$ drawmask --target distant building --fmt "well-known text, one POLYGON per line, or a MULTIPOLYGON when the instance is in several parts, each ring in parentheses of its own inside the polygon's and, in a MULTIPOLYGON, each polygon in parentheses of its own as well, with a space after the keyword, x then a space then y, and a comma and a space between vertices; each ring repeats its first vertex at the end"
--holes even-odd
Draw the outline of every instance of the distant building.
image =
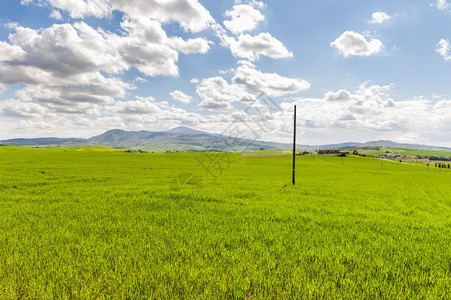
POLYGON ((297 152, 296 155, 297 156, 309 155, 311 153, 307 151, 302 151, 304 152, 297 152))
POLYGON ((318 154, 340 154, 340 149, 336 149, 334 148, 332 149, 320 149, 318 150, 318 154))

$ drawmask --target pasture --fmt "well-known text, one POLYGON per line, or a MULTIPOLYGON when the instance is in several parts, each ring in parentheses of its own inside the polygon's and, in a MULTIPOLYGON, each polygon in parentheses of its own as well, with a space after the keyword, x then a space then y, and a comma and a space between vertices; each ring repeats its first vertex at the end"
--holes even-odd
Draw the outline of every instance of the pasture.
POLYGON ((291 157, 241 157, 237 154, 174 153, 156 154, 126 153, 97 148, 85 149, 58 148, 40 149, 0 146, 0 298, 174 298, 195 299, 228 298, 237 299, 324 298, 328 299, 373 298, 422 299, 446 299, 451 293, 451 172, 384 161, 383 171, 379 160, 356 157, 297 157, 297 186, 291 186, 291 157), (222 164, 211 165, 215 156, 222 164), (209 163, 208 173, 200 162, 209 163))
POLYGON ((395 148, 388 148, 382 147, 377 150, 367 150, 357 149, 359 153, 371 156, 383 155, 385 154, 405 156, 431 156, 446 157, 450 157, 451 155, 450 151, 440 150, 415 149, 395 148))

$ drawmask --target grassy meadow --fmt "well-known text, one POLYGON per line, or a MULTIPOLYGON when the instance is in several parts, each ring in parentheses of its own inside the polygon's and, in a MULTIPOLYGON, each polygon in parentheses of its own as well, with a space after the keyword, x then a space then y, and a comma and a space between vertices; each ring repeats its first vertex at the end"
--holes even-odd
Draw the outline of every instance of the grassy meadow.
POLYGON ((304 299, 387 299, 449 299, 451 292, 451 172, 361 157, 297 157, 297 186, 291 186, 291 157, 241 157, 237 154, 172 153, 152 154, 127 153, 98 148, 59 148, 41 149, 0 146, 0 299, 96 298, 271 299, 295 298, 304 299), (200 163, 210 167, 207 172, 200 163))
POLYGON ((358 153, 373 156, 388 154, 392 155, 409 156, 430 156, 447 157, 451 157, 451 152, 442 150, 437 150, 417 149, 395 148, 388 148, 382 147, 378 150, 366 150, 358 149, 358 153), (385 153, 388 151, 390 153, 385 153))

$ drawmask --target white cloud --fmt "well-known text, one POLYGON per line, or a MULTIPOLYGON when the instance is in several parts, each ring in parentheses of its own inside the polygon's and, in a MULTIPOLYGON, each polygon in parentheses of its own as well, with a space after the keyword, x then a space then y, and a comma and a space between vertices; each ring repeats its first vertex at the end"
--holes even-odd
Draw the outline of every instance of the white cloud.
POLYGON ((21 100, 12 100, 0 101, 0 127, 9 131, 1 133, 0 139, 26 136, 60 136, 65 137, 80 136, 89 137, 113 128, 118 128, 126 130, 166 130, 175 126, 183 124, 194 127, 197 123, 207 124, 207 119, 198 114, 187 111, 170 105, 166 102, 157 102, 151 97, 136 97, 136 100, 120 101, 101 106, 102 114, 86 117, 75 114, 54 112, 46 106, 21 100))
POLYGON ((112 105, 105 108, 114 115, 97 119, 96 121, 99 127, 107 129, 118 128, 133 130, 140 129, 146 129, 158 127, 163 130, 182 124, 196 124, 205 119, 199 114, 188 112, 185 110, 170 105, 166 102, 155 102, 151 98, 137 97, 137 99, 128 101, 117 101, 112 105))
POLYGON ((50 15, 51 18, 58 20, 62 20, 62 16, 60 12, 57 10, 53 10, 50 15))
POLYGON ((27 103, 12 99, 5 100, 7 101, 0 102, 0 114, 8 117, 12 117, 29 118, 42 116, 46 113, 47 109, 40 105, 33 103, 27 103))
POLYGON ((72 18, 82 18, 86 16, 103 17, 107 17, 112 15, 113 8, 109 1, 103 0, 85 0, 81 1, 73 0, 48 0, 47 2, 53 6, 60 9, 68 12, 72 18))
POLYGON ((73 25, 69 24, 54 25, 39 32, 28 28, 18 27, 14 34, 10 34, 9 38, 12 45, 19 47, 27 54, 19 61, 15 61, 15 65, 30 66, 35 67, 59 77, 101 70, 110 73, 117 73, 128 68, 127 64, 123 61, 117 47, 119 40, 117 36, 104 32, 95 30, 85 23, 81 22, 73 25))
POLYGON ((25 101, 38 101, 44 103, 53 103, 53 105, 74 106, 85 103, 100 104, 113 102, 115 98, 123 98, 127 90, 131 89, 134 87, 116 78, 107 78, 99 73, 89 73, 84 75, 73 76, 69 78, 58 80, 27 85, 26 87, 17 91, 16 96, 25 101))
MULTIPOLYGON (((162 23, 168 23, 177 22, 183 29, 198 32, 209 27, 214 21, 209 12, 196 0, 167 0, 163 1, 159 0, 137 1, 121 0, 35 0, 35 3, 41 3, 45 2, 56 8, 67 12, 73 18, 79 19, 91 16, 99 18, 108 17, 112 15, 113 11, 119 11, 129 18, 150 18, 162 23)), ((33 2, 32 0, 24 0, 21 4, 29 4, 33 2)))
POLYGON ((190 83, 195 84, 197 84, 201 81, 197 78, 192 78, 190 81, 190 83))
POLYGON ((94 29, 84 22, 77 22, 73 24, 56 24, 48 28, 36 30, 19 26, 10 27, 15 31, 9 35, 9 43, 0 41, 0 88, 10 85, 26 84, 16 93, 22 100, 43 103, 49 108, 62 113, 97 113, 99 105, 113 102, 117 98, 123 98, 127 90, 134 89, 133 85, 125 83, 117 77, 111 77, 134 67, 143 74, 149 76, 167 75, 178 76, 178 51, 185 53, 204 53, 208 51, 210 42, 202 38, 194 38, 186 40, 176 37, 168 37, 160 22, 147 18, 131 18, 124 17, 121 23, 123 34, 119 35, 99 29, 94 29))
POLYGON ((9 37, 10 43, 0 42, 0 86, 24 83, 31 86, 23 88, 20 92, 23 97, 30 98, 35 96, 36 101, 58 102, 67 106, 72 102, 92 101, 94 103, 107 103, 125 95, 125 91, 134 87, 122 82, 117 78, 109 78, 110 75, 119 74, 134 67, 146 76, 179 76, 178 64, 179 52, 187 54, 196 53, 205 54, 210 48, 210 41, 203 38, 192 38, 185 40, 176 36, 169 38, 162 27, 162 23, 178 22, 183 29, 196 32, 206 28, 214 21, 207 10, 197 0, 141 1, 134 3, 123 0, 88 0, 84 1, 68 0, 37 0, 33 1, 22 1, 22 4, 50 5, 54 8, 51 16, 59 20, 61 16, 60 11, 65 11, 73 18, 83 18, 88 16, 101 17, 111 16, 113 10, 125 13, 120 24, 122 31, 120 35, 91 27, 82 21, 71 24, 56 24, 48 28, 37 30, 16 26, 9 28, 15 30, 9 37), (115 82, 114 87, 101 87, 100 84, 111 84, 111 80, 115 82), (52 90, 50 99, 45 100, 41 95, 49 95, 52 90), (93 78, 97 80, 88 81, 93 78))
POLYGON ((177 65, 178 57, 178 52, 173 49, 172 42, 167 36, 160 23, 156 21, 147 18, 139 19, 134 19, 124 18, 120 26, 127 31, 128 35, 120 40, 120 49, 123 54, 123 59, 129 64, 135 67, 144 74, 150 76, 164 75, 175 76, 179 74, 177 65))
POLYGON ((372 38, 368 41, 363 35, 352 31, 346 31, 339 37, 329 45, 336 48, 344 57, 353 56, 370 56, 381 52, 384 47, 381 41, 377 39, 372 38))
POLYGON ((450 61, 451 59, 451 49, 449 41, 444 39, 441 39, 437 45, 437 49, 435 51, 441 55, 446 61, 450 61))
POLYGON ((219 69, 219 73, 223 75, 230 73, 232 73, 236 71, 234 68, 230 68, 232 69, 220 70, 219 69))
POLYGON ((238 87, 234 85, 229 84, 224 78, 217 76, 219 77, 213 77, 202 80, 197 86, 196 92, 202 100, 199 107, 211 110, 227 110, 232 108, 232 103, 237 102, 247 97, 251 97, 250 93, 247 93, 238 87))
POLYGON ((449 5, 447 2, 447 0, 437 0, 436 5, 438 9, 442 10, 446 9, 449 5))
POLYGON ((185 54, 190 54, 197 53, 204 54, 208 52, 210 48, 209 43, 209 41, 203 38, 188 39, 187 41, 186 41, 179 37, 173 37, 171 39, 173 43, 176 50, 185 54))
POLYGON ((293 54, 285 48, 283 44, 269 33, 261 33, 255 36, 247 34, 240 34, 237 39, 224 35, 221 36, 223 44, 229 47, 232 53, 235 57, 248 59, 252 61, 258 60, 261 56, 265 56, 276 59, 293 57, 293 54))
POLYGON ((372 18, 369 22, 369 23, 374 24, 381 24, 391 19, 393 19, 393 17, 392 17, 386 13, 381 11, 377 11, 379 12, 375 12, 372 14, 372 18))
POLYGON ((193 97, 189 96, 178 90, 174 90, 174 91, 170 93, 170 95, 173 99, 181 102, 187 104, 191 103, 193 101, 193 97))
POLYGON ((147 82, 147 79, 137 76, 134 81, 134 82, 145 83, 147 82))
MULTIPOLYGON (((353 91, 341 90, 328 92, 321 98, 298 98, 281 103, 283 110, 274 112, 273 119, 265 119, 265 130, 259 137, 263 139, 290 142, 291 133, 292 105, 297 104, 302 107, 302 114, 298 116, 299 138, 306 144, 321 144, 348 141, 364 141, 380 139, 389 139, 401 142, 408 142, 436 144, 443 144, 443 134, 451 125, 451 100, 432 100, 416 98, 403 101, 395 101, 389 94, 392 85, 370 85, 365 83, 353 91)), ((2 134, 2 138, 31 135, 35 136, 38 129, 40 136, 91 136, 112 128, 120 128, 126 130, 164 130, 183 124, 211 132, 221 133, 238 117, 245 120, 247 126, 260 133, 262 129, 256 121, 244 112, 231 108, 224 114, 202 115, 171 106, 166 102, 156 102, 154 98, 137 97, 135 100, 119 101, 102 106, 102 111, 107 113, 93 118, 87 118, 76 115, 54 113, 45 106, 21 100, 12 100, 0 101, 0 126, 8 132, 2 134), (7 123, 16 118, 20 120, 16 123, 7 123)), ((223 81, 219 78, 209 78, 205 81, 216 81, 219 87, 229 88, 236 84, 223 81)), ((247 132, 241 135, 251 134, 247 132)))
POLYGON ((18 26, 19 28, 19 24, 16 22, 10 22, 3 25, 5 26, 5 27, 9 29, 15 30, 18 26))
POLYGON ((445 116, 451 112, 451 100, 434 101, 425 99, 410 99, 403 101, 396 101, 388 94, 393 85, 373 85, 369 86, 365 83, 355 91, 340 90, 326 93, 323 98, 299 98, 294 102, 286 102, 281 105, 287 116, 292 110, 292 105, 297 104, 302 107, 302 115, 298 118, 300 135, 305 142, 309 144, 333 142, 354 141, 367 141, 373 139, 389 139, 401 142, 413 142, 426 141, 433 144, 440 144, 442 132, 451 125, 451 120, 445 116))
POLYGON ((130 67, 123 59, 118 49, 120 39, 117 35, 95 30, 83 22, 72 24, 54 25, 48 28, 38 31, 18 26, 13 34, 9 35, 10 44, 0 41, 0 84, 13 85, 25 83, 25 87, 17 91, 16 95, 22 100, 44 103, 47 107, 59 112, 77 113, 94 112, 93 106, 104 103, 110 103, 117 97, 125 97, 126 90, 133 89, 132 85, 123 82, 119 79, 102 75, 101 71, 112 74, 118 73, 130 67))
POLYGON ((235 75, 232 79, 232 82, 237 85, 242 86, 244 90, 258 94, 264 93, 272 97, 279 97, 298 93, 307 90, 310 86, 310 84, 304 80, 284 77, 276 73, 264 73, 248 65, 241 65, 236 69, 235 75))
POLYGON ((323 98, 327 101, 347 101, 351 99, 351 93, 346 90, 340 90, 336 92, 329 92, 325 94, 325 98, 323 98))
POLYGON ((242 103, 251 103, 257 98, 259 94, 264 93, 271 97, 280 97, 295 94, 310 88, 310 84, 304 80, 284 77, 276 73, 264 73, 256 69, 254 65, 242 64, 234 70, 234 74, 230 83, 222 77, 215 77, 203 79, 197 86, 196 92, 202 100, 200 104, 200 108, 205 108, 211 110, 226 110, 232 108, 233 103, 237 102, 242 103))
POLYGON ((234 4, 247 4, 253 7, 258 9, 262 9, 266 7, 266 4, 260 1, 254 0, 234 0, 234 4))
POLYGON ((225 11, 227 12, 224 14, 232 19, 223 22, 225 27, 230 31, 235 34, 237 34, 256 29, 259 23, 265 20, 265 18, 261 12, 250 5, 235 5, 232 10, 225 11))
POLYGON ((214 19, 210 15, 209 11, 204 8, 197 0, 167 0, 163 1, 159 0, 139 1, 130 2, 129 0, 111 0, 111 2, 115 8, 127 14, 130 18, 138 16, 149 18, 153 18, 163 23, 170 23, 175 22, 179 23, 182 28, 194 32, 198 32, 207 28, 214 23, 214 19))
POLYGON ((11 62, 17 59, 21 59, 26 55, 25 51, 23 51, 21 47, 13 45, 11 45, 5 42, 0 41, 0 63, 3 62, 11 62))
POLYGON ((116 101, 109 109, 115 113, 120 114, 128 114, 132 115, 137 114, 156 114, 161 112, 160 107, 154 101, 144 98, 140 98, 133 101, 116 101))

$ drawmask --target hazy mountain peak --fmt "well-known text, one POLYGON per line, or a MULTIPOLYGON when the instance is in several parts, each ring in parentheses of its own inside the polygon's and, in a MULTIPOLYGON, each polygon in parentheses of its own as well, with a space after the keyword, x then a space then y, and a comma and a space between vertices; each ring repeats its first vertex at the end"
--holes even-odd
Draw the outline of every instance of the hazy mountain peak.
POLYGON ((189 134, 208 134, 208 133, 201 131, 197 131, 199 130, 192 129, 186 126, 179 126, 167 131, 169 133, 189 134))

